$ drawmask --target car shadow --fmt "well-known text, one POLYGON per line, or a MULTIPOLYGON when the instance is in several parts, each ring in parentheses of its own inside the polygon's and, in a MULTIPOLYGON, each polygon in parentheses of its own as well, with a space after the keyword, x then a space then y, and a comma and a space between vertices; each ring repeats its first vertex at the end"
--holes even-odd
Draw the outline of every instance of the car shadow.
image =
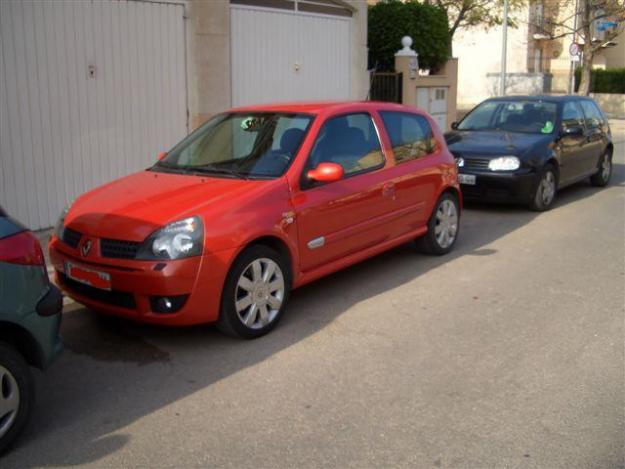
MULTIPOLYGON (((455 250, 445 257, 430 257, 418 254, 408 245, 404 245, 303 287, 293 293, 288 311, 277 328, 270 334, 254 341, 239 341, 223 336, 212 326, 169 328, 139 324, 119 319, 98 317, 95 313, 77 305, 70 306, 65 314, 62 333, 67 350, 47 373, 37 377, 38 402, 27 430, 12 452, 5 456, 2 467, 20 467, 78 465, 96 461, 124 447, 132 437, 123 430, 133 422, 242 370, 255 365, 323 330, 356 304, 403 285, 461 256, 492 256, 498 253, 490 244, 527 224, 542 214, 519 207, 500 205, 468 204, 463 216, 460 236, 455 250)), ((597 195, 601 190, 584 181, 560 192, 554 210, 561 210, 580 200, 597 195)), ((612 186, 625 186, 625 164, 615 164, 612 186)), ((449 287, 454 286, 454 279, 449 277, 449 287)))

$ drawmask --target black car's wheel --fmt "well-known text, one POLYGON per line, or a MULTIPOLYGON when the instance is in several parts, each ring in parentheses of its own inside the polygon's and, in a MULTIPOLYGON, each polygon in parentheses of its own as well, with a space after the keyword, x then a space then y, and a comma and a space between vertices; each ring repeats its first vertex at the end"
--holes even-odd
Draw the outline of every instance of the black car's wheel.
POLYGON ((606 151, 600 159, 597 171, 590 179, 592 185, 599 187, 604 187, 608 185, 612 174, 612 156, 610 152, 606 151))
POLYGON ((276 251, 263 245, 255 245, 245 250, 235 261, 228 274, 222 295, 220 316, 217 325, 222 332, 235 337, 246 339, 251 339, 259 337, 267 333, 274 328, 286 308, 290 291, 291 277, 288 261, 276 251))
POLYGON ((544 166, 532 200, 530 203, 530 209, 537 211, 545 211, 551 209, 556 195, 558 184, 558 178, 556 169, 551 163, 544 166))
POLYGON ((458 198, 449 193, 444 193, 439 199, 436 204, 428 222, 428 230, 426 234, 415 240, 415 244, 418 250, 424 253, 434 255, 442 255, 450 252, 453 248, 457 239, 459 231, 460 212, 458 198))
POLYGON ((22 356, 9 345, 0 341, 0 455, 8 450, 27 424, 34 401, 34 387, 29 367, 22 356))

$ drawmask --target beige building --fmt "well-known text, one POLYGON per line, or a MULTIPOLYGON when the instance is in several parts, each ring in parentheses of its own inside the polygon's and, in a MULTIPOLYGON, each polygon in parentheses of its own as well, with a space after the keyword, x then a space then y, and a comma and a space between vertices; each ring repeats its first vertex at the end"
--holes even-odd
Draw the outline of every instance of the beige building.
MULTIPOLYGON (((574 15, 574 2, 557 2, 565 8, 549 8, 549 2, 533 1, 527 6, 511 14, 518 26, 508 30, 506 92, 510 94, 568 93, 570 89, 571 73, 576 64, 571 58, 569 48, 574 39, 569 35, 553 40, 549 38, 549 34, 557 35, 562 31, 553 29, 550 19, 556 18, 557 23, 566 20, 569 27, 573 29, 574 15)), ((458 92, 459 108, 467 109, 487 98, 499 94, 499 75, 501 67, 502 27, 495 27, 486 31, 479 27, 460 31, 455 34, 453 47, 454 53, 459 59, 459 87, 458 92)), ((595 67, 604 68, 625 67, 625 34, 621 34, 597 53, 594 62, 595 67)), ((598 31, 595 40, 602 41, 602 34, 598 31)))

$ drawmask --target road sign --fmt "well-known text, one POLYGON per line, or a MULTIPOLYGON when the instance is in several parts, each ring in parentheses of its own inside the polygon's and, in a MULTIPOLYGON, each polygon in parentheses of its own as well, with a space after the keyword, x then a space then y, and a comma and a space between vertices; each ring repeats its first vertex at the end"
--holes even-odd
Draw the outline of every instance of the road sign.
POLYGON ((575 43, 571 43, 569 47, 569 54, 572 56, 578 56, 580 53, 580 49, 579 44, 575 43))

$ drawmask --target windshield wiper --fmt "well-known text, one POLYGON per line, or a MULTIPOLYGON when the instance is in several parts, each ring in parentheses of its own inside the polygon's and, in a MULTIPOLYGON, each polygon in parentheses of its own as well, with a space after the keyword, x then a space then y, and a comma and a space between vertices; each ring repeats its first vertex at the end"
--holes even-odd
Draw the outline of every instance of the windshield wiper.
POLYGON ((234 169, 230 168, 223 167, 219 167, 212 165, 202 165, 200 166, 188 166, 184 168, 190 171, 195 171, 197 172, 208 173, 227 174, 245 180, 249 179, 249 173, 243 173, 234 169))

